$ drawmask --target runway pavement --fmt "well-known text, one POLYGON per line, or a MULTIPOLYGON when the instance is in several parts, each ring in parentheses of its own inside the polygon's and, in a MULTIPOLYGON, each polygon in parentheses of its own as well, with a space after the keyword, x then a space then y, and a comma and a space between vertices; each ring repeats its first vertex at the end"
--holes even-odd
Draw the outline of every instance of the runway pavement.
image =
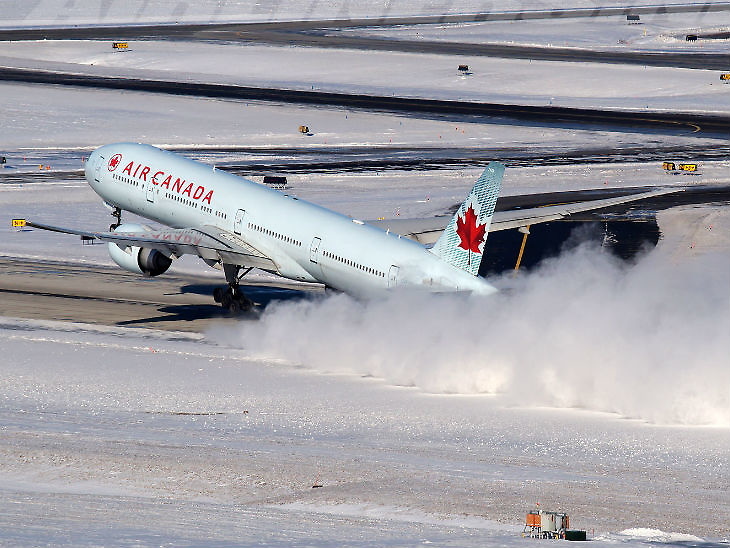
POLYGON ((552 61, 601 63, 712 70, 727 70, 730 60, 729 55, 698 52, 652 52, 648 51, 596 50, 573 48, 530 46, 505 44, 489 44, 420 40, 408 40, 393 38, 336 34, 318 30, 309 32, 287 33, 271 31, 265 32, 218 32, 204 31, 199 33, 200 38, 238 40, 255 43, 285 44, 308 47, 357 49, 369 51, 374 50, 428 54, 552 61))
MULTIPOLYGON (((279 45, 392 51, 542 60, 605 63, 720 70, 727 70, 730 63, 730 55, 696 52, 676 52, 601 51, 566 48, 496 44, 482 44, 419 40, 407 40, 329 32, 342 29, 403 26, 433 24, 575 18, 681 13, 709 13, 730 11, 730 2, 634 7, 535 10, 468 14, 400 17, 376 17, 364 19, 339 19, 315 21, 292 21, 245 23, 153 24, 139 25, 0 29, 0 41, 15 40, 41 40, 106 39, 117 40, 144 39, 189 41, 193 40, 258 43, 279 45)), ((700 40, 723 38, 715 33, 699 35, 700 40)))
MULTIPOLYGON (((726 70, 730 64, 730 56, 725 54, 708 54, 696 51, 684 52, 601 51, 564 48, 417 40, 413 41, 333 32, 345 28, 531 19, 547 19, 634 14, 698 13, 730 11, 730 3, 705 3, 637 8, 615 8, 539 10, 436 16, 250 23, 173 24, 9 29, 0 30, 0 40, 81 39, 153 39, 241 41, 254 43, 411 52, 579 62, 622 63, 656 66, 726 70)), ((352 108, 430 117, 495 119, 535 123, 547 123, 561 127, 608 127, 621 130, 640 129, 657 130, 673 134, 684 133, 730 135, 730 116, 705 114, 640 111, 623 111, 414 98, 287 89, 101 76, 55 72, 0 66, 0 81, 47 84, 150 92, 178 95, 352 108)))
POLYGON ((187 96, 261 101, 359 109, 383 112, 407 113, 412 116, 468 117, 473 120, 499 119, 516 120, 523 122, 547 123, 559 127, 607 127, 619 130, 648 129, 671 134, 730 135, 730 116, 692 113, 676 113, 644 111, 621 111, 545 106, 522 105, 384 96, 231 85, 89 75, 4 67, 0 67, 0 81, 60 85, 90 88, 138 91, 187 96))
POLYGON ((694 3, 623 7, 561 8, 539 10, 485 11, 475 13, 410 16, 374 16, 366 18, 348 18, 317 20, 288 20, 264 22, 253 22, 136 24, 123 26, 101 25, 64 27, 62 26, 0 29, 0 40, 73 39, 118 38, 121 31, 130 37, 150 38, 169 37, 192 39, 198 37, 198 33, 208 31, 235 32, 265 31, 276 30, 292 32, 338 28, 381 27, 434 24, 556 19, 604 17, 629 15, 657 15, 687 13, 712 13, 730 11, 730 2, 694 2, 694 3))
MULTIPOLYGON (((70 321, 94 324, 152 328, 165 330, 202 332, 214 324, 232 320, 213 300, 212 293, 215 287, 226 285, 222 272, 220 278, 173 273, 154 278, 147 278, 110 266, 98 266, 37 260, 0 256, 0 316, 61 321, 70 321)), ((304 298, 305 292, 294 288, 303 286, 287 286, 286 280, 273 284, 249 280, 243 286, 245 292, 256 302, 264 305, 273 299, 304 298)), ((311 286, 309 292, 322 290, 317 286, 311 286)))
POLYGON ((568 150, 553 150, 548 143, 543 147, 531 147, 522 149, 494 147, 424 147, 336 147, 314 150, 307 148, 268 150, 201 150, 183 149, 176 151, 186 155, 192 155, 206 163, 212 163, 223 169, 244 175, 256 173, 330 173, 379 171, 403 169, 414 170, 437 170, 446 168, 480 166, 497 159, 508 167, 527 167, 557 165, 577 165, 646 162, 659 162, 672 157, 691 158, 692 162, 724 160, 730 157, 730 147, 725 145, 709 148, 705 146, 649 145, 640 147, 618 145, 610 150, 605 148, 568 150), (241 160, 230 159, 237 155, 241 154, 241 160), (256 156, 251 159, 246 158, 247 154, 256 156))
MULTIPOLYGON (((166 149, 247 177, 268 174, 283 175, 321 173, 347 173, 378 172, 392 170, 415 170, 422 171, 481 166, 495 159, 510 167, 521 167, 651 162, 659 162, 673 158, 682 158, 695 163, 727 159, 730 155, 730 145, 718 145, 709 148, 705 145, 665 145, 649 144, 641 146, 619 144, 612 148, 556 149, 546 144, 519 149, 511 147, 412 147, 369 145, 358 146, 292 147, 223 147, 219 148, 165 147, 166 149)), ((78 169, 65 169, 17 171, 18 155, 8 154, 6 169, 0 168, 0 185, 75 179, 83 180, 84 174, 80 159, 89 155, 89 149, 38 149, 32 152, 39 162, 48 165, 68 165, 70 159, 79 163, 78 169)))

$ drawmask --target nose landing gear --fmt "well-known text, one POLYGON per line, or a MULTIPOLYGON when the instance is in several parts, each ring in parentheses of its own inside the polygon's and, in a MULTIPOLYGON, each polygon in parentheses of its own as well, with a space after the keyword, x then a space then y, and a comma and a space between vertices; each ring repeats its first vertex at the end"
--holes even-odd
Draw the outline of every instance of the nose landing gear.
POLYGON ((116 223, 111 224, 109 228, 110 231, 112 232, 118 228, 122 223, 121 219, 122 211, 119 207, 115 207, 112 212, 111 215, 116 219, 116 223))
POLYGON ((216 288, 213 294, 215 302, 219 303, 232 314, 236 314, 253 309, 254 303, 241 291, 239 282, 252 268, 247 269, 241 274, 242 268, 237 265, 223 264, 223 268, 228 284, 228 289, 216 288))

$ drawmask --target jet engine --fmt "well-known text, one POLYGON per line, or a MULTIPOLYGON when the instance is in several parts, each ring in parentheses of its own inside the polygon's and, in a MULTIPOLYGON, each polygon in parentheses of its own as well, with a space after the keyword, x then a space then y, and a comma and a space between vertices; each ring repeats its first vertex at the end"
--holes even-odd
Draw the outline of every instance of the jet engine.
MULTIPOLYGON (((108 246, 109 253, 113 261, 122 268, 128 271, 152 277, 157 276, 166 272, 172 263, 172 259, 158 250, 134 246, 124 246, 124 244, 109 243, 108 246)), ((119 226, 114 232, 122 232, 137 233, 149 230, 149 228, 138 224, 127 223, 119 226)))

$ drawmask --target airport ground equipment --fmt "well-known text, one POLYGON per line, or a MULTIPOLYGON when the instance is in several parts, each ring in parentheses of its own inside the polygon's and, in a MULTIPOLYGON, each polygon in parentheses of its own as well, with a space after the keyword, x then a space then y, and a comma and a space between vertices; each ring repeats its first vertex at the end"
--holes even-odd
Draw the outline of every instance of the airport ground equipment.
POLYGON ((564 539, 570 541, 587 541, 587 532, 584 530, 576 530, 566 529, 564 539))
POLYGON ((283 176, 265 175, 263 178, 263 184, 271 187, 277 189, 285 189, 287 186, 287 177, 283 176))
POLYGON ((569 516, 564 513, 539 510, 531 510, 526 515, 525 526, 523 530, 523 536, 527 537, 549 539, 565 538, 565 532, 569 527, 569 516))
POLYGON ((670 161, 665 161, 662 165, 663 170, 673 174, 688 173, 698 174, 698 163, 677 163, 670 161))
POLYGON ((573 541, 585 541, 587 538, 587 531, 570 529, 570 519, 567 513, 545 511, 541 510, 532 510, 527 513, 522 535, 524 537, 543 539, 561 539, 573 541))
POLYGON ((119 51, 124 51, 128 49, 128 42, 115 41, 112 44, 113 49, 119 51))
POLYGON ((720 81, 727 82, 725 83, 730 83, 730 73, 723 73, 721 74, 720 75, 720 81))

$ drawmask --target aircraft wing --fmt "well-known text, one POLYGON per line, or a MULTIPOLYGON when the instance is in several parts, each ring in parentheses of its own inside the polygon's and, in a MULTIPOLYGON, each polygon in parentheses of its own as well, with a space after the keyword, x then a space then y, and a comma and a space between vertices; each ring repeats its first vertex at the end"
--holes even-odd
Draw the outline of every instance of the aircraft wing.
POLYGON ((204 226, 197 228, 148 230, 136 232, 93 232, 59 227, 26 221, 27 226, 51 231, 77 235, 86 240, 96 240, 117 244, 121 246, 135 246, 158 250, 168 256, 180 257, 185 254, 193 254, 209 260, 219 260, 224 263, 273 271, 277 270, 276 264, 264 254, 247 244, 240 236, 214 226, 204 226))
MULTIPOLYGON (((679 192, 684 189, 672 188, 674 189, 660 189, 605 199, 585 201, 572 203, 506 211, 499 211, 494 213, 489 230, 491 232, 516 228, 562 219, 576 213, 602 209, 622 204, 671 193, 679 192)), ((415 240, 425 245, 435 243, 450 220, 452 215, 418 219, 396 219, 371 221, 367 223, 415 240)))

